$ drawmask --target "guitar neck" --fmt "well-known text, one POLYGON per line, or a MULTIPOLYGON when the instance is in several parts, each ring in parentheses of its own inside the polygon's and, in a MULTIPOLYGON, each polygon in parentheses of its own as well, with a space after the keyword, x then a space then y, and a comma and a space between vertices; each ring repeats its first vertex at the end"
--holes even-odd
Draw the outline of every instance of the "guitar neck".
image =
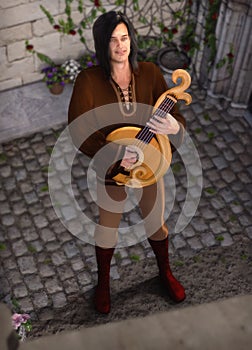
MULTIPOLYGON (((155 118, 155 116, 159 116, 160 117, 165 118, 167 113, 169 113, 171 109, 172 109, 176 102, 172 99, 166 96, 165 98, 155 111, 151 116, 151 118, 155 118)), ((148 144, 151 140, 155 135, 154 133, 150 131, 149 127, 146 125, 136 136, 137 139, 142 141, 147 144, 147 142, 148 144)))

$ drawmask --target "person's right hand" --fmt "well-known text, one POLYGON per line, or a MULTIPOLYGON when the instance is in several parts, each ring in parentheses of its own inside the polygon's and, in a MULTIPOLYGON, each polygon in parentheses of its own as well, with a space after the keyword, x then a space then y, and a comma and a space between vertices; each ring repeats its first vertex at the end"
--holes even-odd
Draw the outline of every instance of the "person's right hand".
POLYGON ((122 160, 120 164, 120 166, 124 167, 126 169, 131 169, 134 165, 138 161, 139 157, 138 153, 135 148, 128 146, 125 148, 125 152, 122 160))

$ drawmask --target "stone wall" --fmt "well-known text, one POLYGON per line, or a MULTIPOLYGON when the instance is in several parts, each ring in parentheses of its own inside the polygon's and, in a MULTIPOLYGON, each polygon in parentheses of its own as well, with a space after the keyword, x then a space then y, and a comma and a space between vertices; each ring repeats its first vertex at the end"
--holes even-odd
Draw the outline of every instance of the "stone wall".
MULTIPOLYGON (((36 56, 28 52, 25 48, 25 40, 28 39, 30 44, 34 46, 35 50, 47 55, 57 63, 61 64, 66 60, 70 58, 77 59, 85 52, 85 47, 80 41, 78 35, 64 35, 54 30, 40 7, 41 4, 51 13, 57 23, 59 18, 66 19, 64 14, 65 4, 65 0, 0 0, 0 91, 30 83, 41 79, 42 75, 40 72, 43 65, 36 56)), ((160 9, 158 5, 158 1, 151 2, 144 0, 139 0, 140 10, 149 22, 152 17, 152 8, 156 9, 155 16, 159 15, 168 22, 171 20, 170 8, 165 7, 160 9), (160 11, 164 12, 160 15, 160 11)), ((146 28, 141 29, 142 23, 136 21, 140 14, 138 11, 132 11, 129 6, 129 14, 135 26, 139 27, 139 34, 145 34, 146 28)), ((77 10, 77 1, 72 2, 72 17, 75 24, 79 23, 84 16, 77 10)), ((86 29, 84 33, 89 48, 93 50, 92 43, 92 35, 90 29, 86 29)), ((93 6, 92 2, 88 0, 84 1, 84 11, 88 14, 93 6)), ((114 9, 117 5, 108 5, 115 3, 112 1, 104 1, 101 2, 107 10, 114 9)), ((171 5, 174 9, 178 6, 180 7, 185 4, 185 0, 181 2, 172 2, 171 5)), ((127 3, 132 8, 132 0, 127 3)))
MULTIPOLYGON (((0 91, 25 84, 40 80, 43 76, 40 74, 41 62, 34 56, 25 49, 25 40, 28 39, 30 43, 34 46, 36 50, 49 56, 58 63, 62 63, 69 58, 74 58, 80 56, 84 49, 77 36, 64 36, 54 30, 40 8, 40 3, 49 10, 55 18, 63 17, 65 1, 61 0, 1 0, 0 5, 0 91)), ((77 23, 81 18, 81 14, 75 9, 72 16, 77 23)))

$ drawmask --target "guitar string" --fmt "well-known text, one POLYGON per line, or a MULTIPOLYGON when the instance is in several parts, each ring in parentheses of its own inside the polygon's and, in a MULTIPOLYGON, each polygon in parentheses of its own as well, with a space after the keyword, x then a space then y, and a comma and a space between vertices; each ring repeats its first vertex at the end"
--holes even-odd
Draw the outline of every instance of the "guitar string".
MULTIPOLYGON (((169 112, 174 105, 175 104, 174 101, 170 100, 167 102, 168 101, 163 101, 159 107, 155 112, 152 116, 156 116, 154 115, 161 116, 163 119, 167 113, 168 112, 169 112), (165 107, 165 110, 162 110, 163 107, 165 107)), ((138 137, 138 139, 144 142, 148 143, 155 134, 149 131, 149 127, 145 126, 140 133, 138 137), (147 135, 147 139, 146 137, 147 135)))
MULTIPOLYGON (((158 108, 152 116, 152 117, 156 115, 161 117, 164 118, 165 116, 171 109, 175 104, 176 103, 168 98, 165 98, 165 99, 160 105, 158 108)), ((147 126, 145 126, 141 131, 139 134, 139 136, 137 138, 138 142, 134 145, 138 146, 138 144, 142 144, 141 140, 142 141, 146 144, 148 144, 155 134, 153 132, 149 131, 149 127, 147 126)))
MULTIPOLYGON (((144 149, 154 136, 155 135, 153 132, 149 131, 149 127, 145 126, 144 129, 141 130, 137 139, 139 141, 137 141, 133 144, 140 149, 144 150, 144 149)), ((167 114, 175 104, 175 102, 167 98, 165 98, 165 99, 160 105, 153 115, 153 116, 157 115, 163 117, 167 114), (165 108, 166 110, 165 111, 160 108, 166 107, 165 108)))

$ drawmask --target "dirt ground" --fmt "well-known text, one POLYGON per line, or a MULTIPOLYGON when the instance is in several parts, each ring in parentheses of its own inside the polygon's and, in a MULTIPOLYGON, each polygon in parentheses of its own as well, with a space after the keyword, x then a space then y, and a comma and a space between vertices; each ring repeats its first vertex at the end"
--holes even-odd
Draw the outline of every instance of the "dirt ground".
POLYGON ((193 305, 205 303, 240 295, 252 294, 252 247, 251 240, 244 236, 237 235, 235 244, 226 248, 220 246, 202 250, 194 257, 183 259, 175 255, 171 256, 171 266, 175 276, 180 280, 186 289, 187 297, 182 303, 176 304, 170 300, 160 282, 157 272, 156 260, 153 258, 128 265, 119 268, 120 280, 111 281, 111 292, 112 306, 110 315, 102 315, 94 311, 92 301, 92 290, 88 296, 79 295, 73 297, 72 303, 60 310, 55 311, 53 319, 39 322, 33 322, 33 329, 28 338, 57 333, 63 331, 95 326, 101 324, 150 315, 159 312, 164 312, 193 305))

